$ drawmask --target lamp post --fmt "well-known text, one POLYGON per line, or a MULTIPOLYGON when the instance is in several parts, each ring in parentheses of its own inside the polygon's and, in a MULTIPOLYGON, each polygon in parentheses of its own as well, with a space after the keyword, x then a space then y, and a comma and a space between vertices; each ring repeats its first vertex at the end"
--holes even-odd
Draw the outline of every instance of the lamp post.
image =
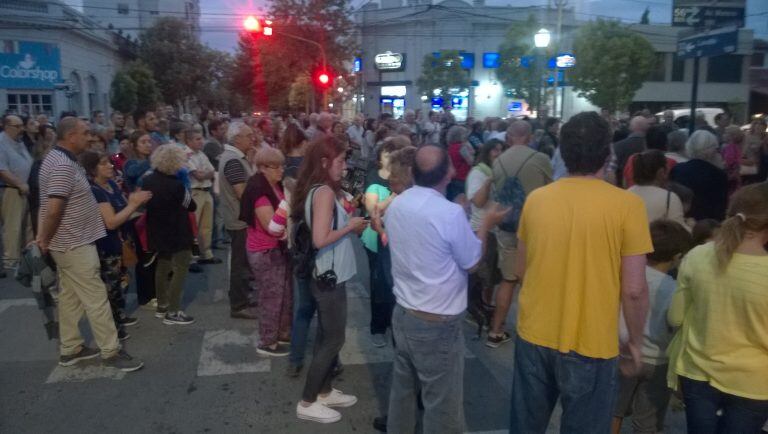
POLYGON ((537 50, 538 60, 537 65, 539 68, 536 75, 537 83, 538 87, 536 101, 537 118, 541 118, 542 83, 542 77, 546 66, 545 59, 545 49, 549 46, 551 39, 551 33, 547 29, 541 28, 534 36, 534 43, 537 50))

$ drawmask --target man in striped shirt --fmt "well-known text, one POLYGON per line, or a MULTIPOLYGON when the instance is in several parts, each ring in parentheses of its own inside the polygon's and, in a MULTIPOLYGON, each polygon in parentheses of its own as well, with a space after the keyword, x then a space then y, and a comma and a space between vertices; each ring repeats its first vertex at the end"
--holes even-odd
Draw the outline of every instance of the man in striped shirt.
POLYGON ((49 152, 42 164, 40 172, 40 220, 37 244, 44 254, 50 253, 56 264, 59 287, 60 366, 71 366, 83 360, 94 358, 100 354, 105 365, 127 372, 138 370, 143 366, 142 362, 131 357, 121 349, 107 298, 106 287, 100 276, 100 265, 95 241, 106 236, 105 225, 83 169, 78 163, 76 156, 88 148, 88 123, 73 117, 66 117, 60 121, 57 130, 58 145, 49 152), (87 316, 100 351, 86 346, 78 328, 78 323, 84 312, 87 316))

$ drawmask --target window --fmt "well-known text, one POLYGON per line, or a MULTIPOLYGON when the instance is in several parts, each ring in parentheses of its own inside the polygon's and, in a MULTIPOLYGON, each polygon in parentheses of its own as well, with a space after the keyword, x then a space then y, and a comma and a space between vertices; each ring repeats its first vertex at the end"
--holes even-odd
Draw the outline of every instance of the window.
POLYGON ((672 74, 671 81, 676 82, 680 82, 684 81, 685 73, 685 59, 681 59, 675 54, 673 54, 672 65, 672 74))
POLYGON ((118 14, 123 15, 129 15, 130 11, 129 5, 126 3, 119 3, 118 2, 117 7, 118 14))
POLYGON ((50 115, 53 115, 52 96, 50 93, 33 93, 11 94, 10 92, 7 96, 7 102, 8 110, 20 114, 27 114, 31 115, 43 113, 50 115))
POLYGON ((740 83, 742 78, 742 56, 738 55, 722 55, 708 58, 707 77, 707 81, 711 83, 740 83))
POLYGON ((666 77, 666 53, 655 53, 656 57, 656 61, 654 70, 651 73, 648 80, 651 81, 665 81, 666 77))

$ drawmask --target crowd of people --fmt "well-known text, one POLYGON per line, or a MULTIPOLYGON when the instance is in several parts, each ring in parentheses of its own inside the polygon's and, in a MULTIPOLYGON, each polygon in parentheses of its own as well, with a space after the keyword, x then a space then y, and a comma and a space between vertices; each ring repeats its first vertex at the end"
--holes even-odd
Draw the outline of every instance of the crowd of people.
POLYGON ((105 364, 130 373, 144 364, 124 351, 129 327, 139 322, 126 305, 125 294, 133 286, 140 309, 149 309, 167 326, 183 326, 196 321, 181 306, 187 274, 221 262, 213 251, 229 245, 229 314, 234 320, 258 320, 257 354, 266 357, 289 356, 288 378, 302 375, 310 324, 317 313, 317 338, 296 412, 297 418, 331 424, 343 416, 335 408, 353 406, 358 398, 333 387, 333 379, 344 369, 339 354, 345 340, 348 283, 366 266, 355 259, 357 237, 366 251, 370 280, 370 336, 375 347, 393 346, 395 355, 388 413, 373 425, 389 432, 463 433, 464 321, 475 322, 490 351, 515 340, 510 433, 544 433, 558 399, 562 406, 562 432, 619 432, 623 419, 631 415, 634 432, 660 432, 672 393, 684 400, 689 433, 758 433, 768 418, 768 321, 768 137, 764 118, 755 119, 747 133, 732 125, 728 114, 718 115, 715 128, 698 116, 693 134, 679 128, 667 111, 660 120, 642 111, 619 121, 608 113, 581 112, 568 121, 519 118, 457 121, 450 111, 406 111, 401 120, 386 113, 374 119, 358 115, 348 121, 333 113, 267 114, 233 119, 206 111, 196 118, 164 107, 127 114, 95 112, 87 121, 67 112, 54 124, 47 117, 4 116, 0 136, 0 178, 2 182, 3 264, 14 271, 25 255, 43 256, 55 270, 61 366, 100 356, 105 364), (87 347, 77 326, 85 313, 98 349, 87 347), (515 292, 519 292, 516 330, 506 327, 515 292))

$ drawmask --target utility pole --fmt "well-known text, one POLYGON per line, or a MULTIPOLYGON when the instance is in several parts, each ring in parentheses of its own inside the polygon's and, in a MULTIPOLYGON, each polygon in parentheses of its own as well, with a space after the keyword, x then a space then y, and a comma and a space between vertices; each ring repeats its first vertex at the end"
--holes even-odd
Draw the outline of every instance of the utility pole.
MULTIPOLYGON (((554 87, 553 105, 552 116, 557 118, 557 108, 558 106, 557 101, 559 90, 559 73, 560 71, 557 65, 557 57, 562 45, 562 21, 563 9, 567 4, 567 0, 554 0, 558 11, 557 20, 557 34, 554 53, 556 62, 555 66, 554 87)), ((561 104, 561 112, 564 105, 564 91, 563 93, 563 104, 561 104)), ((562 118, 562 112, 560 117, 562 118)))

